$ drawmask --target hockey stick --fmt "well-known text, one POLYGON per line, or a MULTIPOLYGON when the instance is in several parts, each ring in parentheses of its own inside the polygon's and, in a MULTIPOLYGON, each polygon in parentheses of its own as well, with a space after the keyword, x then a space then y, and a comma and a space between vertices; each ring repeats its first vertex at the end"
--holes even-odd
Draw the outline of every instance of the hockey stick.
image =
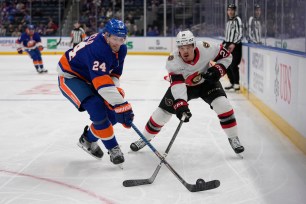
MULTIPOLYGON (((159 171, 160 170, 163 163, 162 160, 156 168, 153 174, 150 178, 146 179, 142 179, 126 180, 123 183, 124 186, 127 187, 137 186, 141 185, 152 184, 154 181, 159 171)), ((164 159, 167 156, 170 149, 171 148, 174 141, 182 125, 185 118, 185 114, 180 121, 180 122, 168 146, 164 154, 164 159)))
MULTIPOLYGON (((185 181, 172 167, 165 159, 151 144, 144 136, 134 124, 132 122, 132 127, 141 138, 149 147, 161 161, 161 162, 165 164, 166 166, 176 177, 190 192, 195 192, 208 190, 216 188, 220 186, 220 181, 218 180, 214 180, 207 182, 206 182, 202 179, 197 179, 196 184, 190 184, 185 181)), ((127 182, 122 184, 126 187, 129 187, 129 185, 126 186, 125 184, 130 182, 127 182)))
POLYGON ((61 35, 60 38, 56 45, 57 46, 61 43, 62 37, 61 35))

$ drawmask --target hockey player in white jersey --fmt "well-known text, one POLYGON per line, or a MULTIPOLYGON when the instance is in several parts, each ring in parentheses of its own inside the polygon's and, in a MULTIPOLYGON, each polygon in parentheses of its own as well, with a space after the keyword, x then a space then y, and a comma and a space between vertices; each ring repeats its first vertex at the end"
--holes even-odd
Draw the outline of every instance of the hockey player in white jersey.
MULTIPOLYGON (((180 120, 185 113, 186 116, 184 122, 189 122, 192 115, 190 111, 188 101, 198 98, 202 99, 217 113, 220 123, 228 138, 230 144, 234 151, 238 154, 244 151, 244 147, 240 143, 238 136, 237 124, 233 109, 219 80, 223 76, 226 74, 226 70, 231 63, 232 57, 230 53, 221 45, 216 45, 200 41, 196 42, 193 33, 188 30, 177 33, 176 43, 178 50, 174 52, 169 56, 166 64, 166 68, 169 74, 170 86, 165 94, 158 107, 153 113, 146 124, 143 135, 150 141, 160 132, 162 128, 170 119, 174 113, 180 120)), ((141 139, 129 145, 132 151, 137 151, 143 148, 147 144, 141 139)))

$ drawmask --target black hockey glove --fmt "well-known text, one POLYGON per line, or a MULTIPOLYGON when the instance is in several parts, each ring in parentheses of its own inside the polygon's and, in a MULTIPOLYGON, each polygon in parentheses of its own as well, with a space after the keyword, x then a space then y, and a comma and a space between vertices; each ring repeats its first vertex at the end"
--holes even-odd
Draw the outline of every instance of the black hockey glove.
POLYGON ((226 70, 224 66, 220 64, 215 64, 215 65, 209 68, 208 69, 206 73, 202 75, 205 79, 210 81, 212 82, 216 82, 220 80, 220 78, 226 74, 226 70))
POLYGON ((174 103, 173 107, 176 113, 177 118, 181 120, 181 119, 184 113, 186 115, 185 118, 184 122, 189 122, 189 117, 190 119, 192 115, 188 107, 188 103, 184 100, 182 99, 178 99, 174 101, 174 103))

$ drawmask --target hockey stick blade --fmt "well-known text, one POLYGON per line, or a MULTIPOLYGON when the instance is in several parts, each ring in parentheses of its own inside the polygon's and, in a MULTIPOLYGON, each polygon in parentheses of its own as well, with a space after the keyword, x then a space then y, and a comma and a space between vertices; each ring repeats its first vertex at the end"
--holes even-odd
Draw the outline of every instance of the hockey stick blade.
POLYGON ((131 187, 135 186, 151 184, 153 183, 161 167, 161 164, 159 164, 155 170, 153 174, 150 178, 146 179, 140 179, 126 180, 123 182, 123 186, 127 187, 131 187))
MULTIPOLYGON (((176 177, 190 192, 195 192, 208 190, 216 188, 220 186, 220 182, 219 180, 215 180, 207 182, 206 182, 202 179, 198 179, 196 183, 196 184, 193 185, 186 182, 172 167, 166 160, 165 157, 162 156, 145 137, 133 123, 131 125, 132 127, 141 138, 155 154, 160 160, 176 177)), ((134 182, 130 182, 128 183, 132 183, 134 182)))
POLYGON ((151 184, 153 182, 149 179, 138 179, 133 180, 127 180, 123 181, 123 186, 126 187, 140 186, 141 185, 151 184))
POLYGON ((220 181, 218 180, 214 180, 206 182, 205 182, 201 179, 198 179, 198 180, 197 183, 192 185, 193 184, 190 184, 186 183, 185 187, 191 192, 196 192, 209 190, 217 188, 220 186, 220 181), (201 180, 204 182, 198 182, 200 180, 201 180))

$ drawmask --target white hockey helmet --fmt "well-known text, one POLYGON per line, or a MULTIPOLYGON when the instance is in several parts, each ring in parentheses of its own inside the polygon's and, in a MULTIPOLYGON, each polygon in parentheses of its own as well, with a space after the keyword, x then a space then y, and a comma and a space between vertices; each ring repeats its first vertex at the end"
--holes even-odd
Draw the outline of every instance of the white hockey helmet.
POLYGON ((196 43, 195 38, 193 34, 190 30, 183 30, 185 31, 181 31, 177 34, 176 41, 176 45, 179 46, 191 44, 193 44, 195 49, 196 43))

